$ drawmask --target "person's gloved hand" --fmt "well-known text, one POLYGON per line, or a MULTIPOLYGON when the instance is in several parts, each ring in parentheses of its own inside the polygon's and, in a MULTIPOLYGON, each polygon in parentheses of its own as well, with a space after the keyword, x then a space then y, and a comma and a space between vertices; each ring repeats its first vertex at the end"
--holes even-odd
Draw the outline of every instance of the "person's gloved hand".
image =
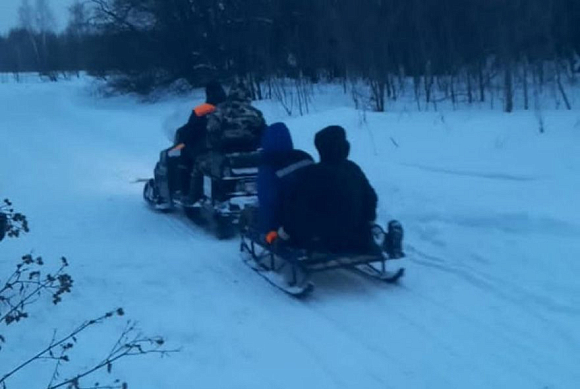
POLYGON ((281 227, 276 231, 270 231, 270 232, 266 234, 265 239, 266 242, 271 245, 278 239, 280 239, 284 241, 289 241, 290 237, 286 232, 283 227, 281 227))

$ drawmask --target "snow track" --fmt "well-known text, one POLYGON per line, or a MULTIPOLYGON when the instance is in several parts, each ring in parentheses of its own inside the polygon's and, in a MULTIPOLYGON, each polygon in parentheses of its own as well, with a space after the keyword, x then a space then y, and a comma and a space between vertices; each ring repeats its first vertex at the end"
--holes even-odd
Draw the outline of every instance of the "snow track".
MULTIPOLYGON (((573 128, 578 113, 546 112, 547 133, 541 138, 526 127, 534 113, 516 113, 510 116, 486 111, 447 113, 443 129, 434 113, 368 115, 367 129, 361 132, 359 114, 349 108, 327 110, 287 121, 298 146, 314 154, 312 135, 325 124, 340 123, 348 129, 355 161, 359 162, 380 195, 380 219, 398 218, 405 224, 408 258, 398 263, 408 270, 398 286, 372 281, 346 271, 314 275, 316 292, 305 301, 294 300, 272 288, 239 260, 239 241, 220 242, 178 214, 153 213, 141 200, 142 185, 130 183, 134 177, 149 177, 161 149, 167 145, 161 128, 177 109, 185 120, 192 101, 174 100, 146 106, 124 98, 100 100, 87 94, 85 80, 55 84, 0 84, 0 197, 8 197, 30 218, 32 234, 0 244, 0 279, 22 254, 32 251, 48 260, 68 256, 75 281, 75 292, 56 308, 39 303, 23 326, 1 329, 8 342, 0 354, 0 370, 34 351, 51 337, 53 328, 70 329, 80 321, 121 305, 149 333, 164 335, 170 344, 184 348, 182 352, 166 359, 145 358, 126 361, 115 367, 116 373, 138 388, 465 388, 500 388, 575 389, 580 381, 580 281, 580 211, 576 197, 580 182, 580 134, 573 128), (401 146, 395 149, 391 137, 401 146)), ((100 328, 84 339, 75 360, 98 358, 110 345, 124 322, 100 328)), ((17 377, 11 387, 42 388, 50 365, 17 377)), ((274 105, 260 104, 270 122, 278 119, 274 105)))

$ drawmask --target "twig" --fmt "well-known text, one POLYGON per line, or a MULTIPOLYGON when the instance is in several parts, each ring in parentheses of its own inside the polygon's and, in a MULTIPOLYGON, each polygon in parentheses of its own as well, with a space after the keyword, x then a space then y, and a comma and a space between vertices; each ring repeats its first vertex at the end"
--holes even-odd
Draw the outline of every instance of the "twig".
POLYGON ((30 364, 36 360, 42 357, 46 354, 51 352, 55 348, 76 337, 79 333, 83 332, 86 328, 100 323, 106 319, 112 317, 113 313, 109 312, 96 319, 90 320, 84 323, 71 333, 65 337, 55 342, 53 340, 46 348, 34 355, 34 356, 23 362, 8 373, 3 376, 0 380, 0 384, 4 384, 6 380, 17 372, 30 364))
POLYGON ((163 356, 180 351, 178 350, 164 350, 160 349, 164 343, 163 338, 143 338, 138 334, 130 341, 128 341, 130 334, 135 331, 136 327, 134 322, 128 322, 126 327, 121 334, 113 347, 105 359, 93 367, 79 374, 56 385, 50 386, 46 389, 56 389, 67 385, 78 384, 81 379, 97 371, 106 368, 110 374, 113 363, 122 358, 126 357, 150 354, 160 354, 163 356), (153 348, 146 348, 148 346, 153 348))

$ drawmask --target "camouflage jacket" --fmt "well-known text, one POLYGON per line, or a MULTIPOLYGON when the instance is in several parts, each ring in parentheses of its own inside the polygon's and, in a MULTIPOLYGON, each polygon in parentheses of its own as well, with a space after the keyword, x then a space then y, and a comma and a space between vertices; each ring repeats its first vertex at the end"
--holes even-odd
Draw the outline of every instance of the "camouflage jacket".
POLYGON ((215 111, 208 116, 208 123, 207 125, 209 146, 213 149, 219 149, 225 151, 249 151, 256 150, 259 145, 261 137, 266 125, 263 115, 259 110, 252 106, 249 98, 235 90, 228 96, 228 100, 223 103, 218 105, 215 111))

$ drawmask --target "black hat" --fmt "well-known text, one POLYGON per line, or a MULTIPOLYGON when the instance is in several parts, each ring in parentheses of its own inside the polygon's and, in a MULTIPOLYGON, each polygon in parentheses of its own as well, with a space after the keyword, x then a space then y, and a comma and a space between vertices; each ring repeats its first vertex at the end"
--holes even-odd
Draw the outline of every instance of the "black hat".
POLYGON ((230 91, 228 97, 229 100, 234 101, 242 102, 251 103, 251 94, 248 88, 242 83, 237 83, 239 84, 233 86, 230 91))
POLYGON ((217 105, 225 101, 227 96, 225 91, 220 83, 216 81, 212 81, 207 84, 205 88, 206 96, 206 103, 214 105, 217 105))
POLYGON ((350 145, 346 138, 346 132, 344 128, 340 126, 334 125, 325 128, 317 133, 315 137, 315 145, 319 153, 321 162, 339 162, 347 159, 350 151, 350 145))

